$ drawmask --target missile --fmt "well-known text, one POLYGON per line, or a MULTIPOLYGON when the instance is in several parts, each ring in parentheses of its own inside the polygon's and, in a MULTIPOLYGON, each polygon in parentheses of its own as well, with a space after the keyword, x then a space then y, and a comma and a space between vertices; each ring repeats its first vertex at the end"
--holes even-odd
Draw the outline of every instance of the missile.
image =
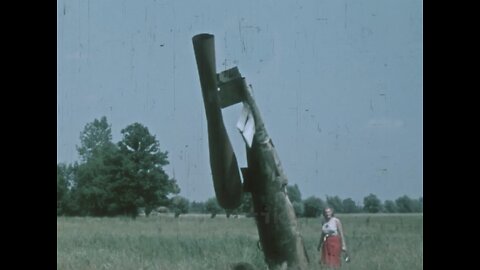
POLYGON ((217 199, 222 207, 237 205, 241 197, 241 192, 251 192, 255 218, 260 240, 261 248, 270 269, 307 269, 309 261, 302 237, 299 231, 295 213, 286 191, 288 180, 282 168, 280 160, 272 141, 268 134, 259 110, 251 92, 236 66, 217 74, 215 64, 214 37, 209 34, 201 34, 193 37, 193 42, 207 119, 210 157, 210 162, 217 199), (241 182, 237 161, 224 126, 221 109, 242 102, 243 110, 237 126, 246 144, 247 162, 247 168, 242 168, 243 186, 241 182))

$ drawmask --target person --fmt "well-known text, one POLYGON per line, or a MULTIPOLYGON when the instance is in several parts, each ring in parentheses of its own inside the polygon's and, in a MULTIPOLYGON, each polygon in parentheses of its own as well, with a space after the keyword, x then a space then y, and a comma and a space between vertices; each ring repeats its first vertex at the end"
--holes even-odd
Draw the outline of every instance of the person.
POLYGON ((334 210, 330 207, 326 207, 323 212, 324 220, 322 223, 322 231, 320 240, 317 249, 319 252, 321 249, 320 258, 320 262, 321 266, 335 269, 340 267, 341 263, 341 251, 347 252, 344 234, 342 225, 339 219, 334 216, 334 210))

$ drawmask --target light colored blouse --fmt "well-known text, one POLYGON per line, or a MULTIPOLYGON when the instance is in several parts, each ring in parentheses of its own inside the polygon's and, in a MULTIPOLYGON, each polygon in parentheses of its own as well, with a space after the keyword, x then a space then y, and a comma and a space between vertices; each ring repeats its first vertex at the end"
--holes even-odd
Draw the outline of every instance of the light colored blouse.
POLYGON ((337 221, 338 219, 332 216, 328 222, 323 223, 322 227, 322 231, 324 234, 331 235, 338 235, 338 230, 337 221))

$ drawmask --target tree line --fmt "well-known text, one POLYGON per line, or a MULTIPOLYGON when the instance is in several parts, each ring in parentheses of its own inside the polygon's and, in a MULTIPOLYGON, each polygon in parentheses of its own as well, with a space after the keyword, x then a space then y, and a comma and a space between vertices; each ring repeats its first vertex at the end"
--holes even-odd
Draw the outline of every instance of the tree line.
MULTIPOLYGON (((57 163, 57 215, 78 216, 109 216, 126 215, 134 218, 140 215, 148 216, 153 212, 169 211, 174 213, 176 217, 186 213, 209 213, 212 218, 221 213, 225 213, 227 217, 243 214, 247 216, 253 216, 251 193, 245 193, 240 206, 234 210, 226 211, 221 208, 214 197, 202 202, 191 201, 179 195, 180 189, 175 179, 168 176, 163 167, 169 164, 167 151, 162 152, 156 137, 149 132, 148 128, 139 123, 134 123, 121 130, 122 138, 117 144, 112 142, 111 126, 105 116, 86 125, 80 135, 80 144, 77 149, 81 161, 71 164, 57 163)), ((320 216, 323 208, 327 206, 334 208, 337 213, 416 213, 423 212, 423 197, 416 199, 405 195, 393 200, 386 200, 382 202, 376 195, 370 194, 363 199, 363 205, 358 204, 351 198, 342 199, 337 196, 326 196, 326 200, 313 196, 303 199, 297 184, 285 187, 297 217, 315 217, 320 216)))
POLYGON ((357 203, 351 198, 342 199, 338 196, 326 196, 325 201, 315 196, 311 196, 303 200, 297 184, 291 186, 287 186, 287 190, 289 198, 294 208, 296 215, 302 217, 316 217, 321 215, 324 208, 328 206, 333 208, 336 213, 419 213, 423 212, 423 196, 417 199, 404 195, 394 200, 386 200, 383 202, 374 194, 370 194, 363 198, 363 204, 357 203))
MULTIPOLYGON (((363 199, 363 204, 359 204, 350 198, 342 199, 338 196, 326 196, 325 200, 312 195, 306 199, 302 199, 301 193, 297 184, 287 186, 287 194, 292 204, 297 217, 317 217, 321 215, 324 208, 328 206, 334 208, 336 213, 419 213, 423 212, 423 197, 416 199, 405 195, 400 197, 395 200, 385 200, 383 203, 375 194, 370 194, 363 199)), ((202 213, 211 214, 213 218, 217 214, 225 211, 218 206, 215 198, 211 198, 204 202, 199 202, 193 201, 189 203, 188 212, 195 213, 202 213)), ((234 214, 245 214, 247 217, 252 215, 251 193, 245 193, 240 207, 232 211, 226 213, 227 216, 234 214)))

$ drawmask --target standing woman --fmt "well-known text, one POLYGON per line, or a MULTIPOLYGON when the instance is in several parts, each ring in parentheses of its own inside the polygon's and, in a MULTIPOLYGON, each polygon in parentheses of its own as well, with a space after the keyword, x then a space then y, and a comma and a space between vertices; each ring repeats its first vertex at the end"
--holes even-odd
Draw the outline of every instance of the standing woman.
POLYGON ((342 251, 346 252, 346 248, 345 239, 341 222, 338 218, 334 217, 334 213, 332 208, 326 207, 323 212, 324 220, 322 224, 322 232, 320 241, 317 248, 319 252, 321 248, 321 257, 320 264, 325 267, 335 268, 339 268, 341 264, 341 253, 342 251))

